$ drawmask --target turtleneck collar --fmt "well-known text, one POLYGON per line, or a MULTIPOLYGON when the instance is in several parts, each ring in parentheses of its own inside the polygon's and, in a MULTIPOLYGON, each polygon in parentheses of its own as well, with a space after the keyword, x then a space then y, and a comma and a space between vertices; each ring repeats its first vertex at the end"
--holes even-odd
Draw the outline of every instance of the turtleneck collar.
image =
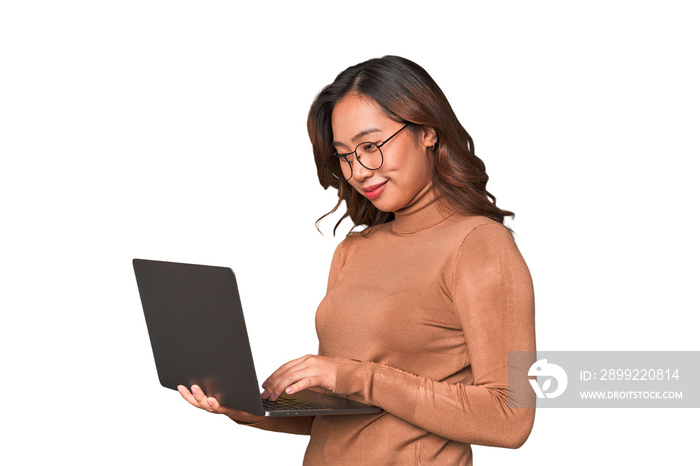
POLYGON ((436 191, 431 182, 418 193, 407 206, 395 212, 395 218, 392 222, 392 229, 395 233, 402 234, 412 234, 429 228, 445 220, 456 212, 447 206, 447 203, 442 201, 436 191))

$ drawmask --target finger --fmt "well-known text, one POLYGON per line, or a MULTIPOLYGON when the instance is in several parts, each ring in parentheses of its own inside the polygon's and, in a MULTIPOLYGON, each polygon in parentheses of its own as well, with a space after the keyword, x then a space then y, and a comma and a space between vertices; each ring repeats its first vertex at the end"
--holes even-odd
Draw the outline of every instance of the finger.
POLYGON ((289 376, 289 374, 304 368, 307 364, 308 360, 308 356, 306 356, 289 362, 279 368, 271 375, 268 378, 261 386, 265 389, 262 395, 263 399, 267 398, 272 391, 279 385, 280 381, 289 376))
POLYGON ((292 392, 286 393, 295 393, 301 390, 313 387, 321 387, 333 390, 335 386, 335 362, 332 358, 328 358, 319 356, 308 356, 296 365, 292 366, 285 372, 281 374, 276 378, 271 378, 269 384, 265 390, 263 398, 267 396, 273 401, 279 397, 282 393, 291 387, 292 392), (301 385, 293 386, 298 383, 301 385))
POLYGON ((217 399, 213 397, 207 397, 206 400, 211 409, 211 412, 219 414, 225 414, 235 412, 235 410, 220 405, 217 399))
POLYGON ((214 412, 221 412, 225 409, 219 404, 217 399, 213 397, 207 397, 206 402, 207 400, 207 403, 211 408, 214 412))
POLYGON ((285 371, 274 374, 269 378, 262 396, 263 399, 268 398, 274 401, 286 387, 295 382, 301 377, 303 377, 303 372, 306 368, 306 366, 302 364, 298 364, 290 367, 285 371), (274 393, 274 398, 271 397, 274 393))
POLYGON ((297 382, 292 384, 285 389, 284 393, 291 395, 315 386, 319 386, 318 380, 318 376, 313 378, 305 378, 297 382))
POLYGON ((275 383, 275 385, 267 389, 270 394, 269 399, 273 401, 277 399, 288 388, 296 384, 308 388, 319 385, 320 378, 314 369, 306 367, 298 370, 288 372, 285 376, 275 383))
POLYGON ((264 417, 256 416, 249 413, 224 406, 220 405, 217 399, 213 397, 208 397, 207 400, 212 409, 211 413, 223 414, 235 419, 245 420, 246 422, 250 422, 251 418, 254 421, 262 420, 266 419, 264 417))
POLYGON ((199 408, 200 406, 199 405, 192 394, 185 386, 181 385, 180 384, 177 388, 180 394, 186 401, 194 406, 199 408))
POLYGON ((178 391, 184 399, 194 406, 201 409, 205 409, 209 412, 219 414, 234 415, 241 412, 232 409, 224 406, 221 406, 216 398, 212 397, 205 397, 205 401, 209 408, 203 408, 200 401, 198 401, 190 391, 185 386, 181 385, 177 387, 178 391))
POLYGON ((311 355, 306 355, 299 358, 290 361, 286 363, 281 366, 275 371, 263 382, 262 387, 266 388, 270 385, 271 381, 278 379, 282 375, 295 366, 307 360, 311 355))
POLYGON ((212 412, 212 407, 208 401, 207 402, 207 397, 198 385, 192 385, 192 394, 196 402, 198 407, 207 411, 212 412))

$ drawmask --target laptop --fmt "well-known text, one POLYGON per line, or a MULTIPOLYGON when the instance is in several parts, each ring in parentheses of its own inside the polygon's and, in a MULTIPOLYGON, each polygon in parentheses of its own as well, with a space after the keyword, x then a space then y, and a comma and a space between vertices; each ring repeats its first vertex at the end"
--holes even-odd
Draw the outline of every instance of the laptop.
POLYGON ((178 385, 199 385, 207 395, 215 397, 221 405, 257 415, 270 417, 381 413, 380 408, 311 390, 305 390, 293 395, 282 395, 277 401, 262 400, 251 351, 235 275, 230 268, 139 259, 133 259, 133 265, 160 383, 164 387, 176 390, 178 385))

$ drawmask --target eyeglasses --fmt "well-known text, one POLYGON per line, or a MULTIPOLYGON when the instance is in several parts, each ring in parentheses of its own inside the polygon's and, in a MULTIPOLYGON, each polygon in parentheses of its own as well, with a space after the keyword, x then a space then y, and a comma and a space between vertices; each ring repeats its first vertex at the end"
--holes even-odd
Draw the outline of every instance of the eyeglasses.
POLYGON ((369 170, 378 170, 383 164, 383 155, 381 148, 404 129, 412 123, 407 123, 399 129, 399 130, 382 142, 378 144, 369 142, 364 142, 357 145, 354 151, 344 154, 340 154, 336 153, 327 159, 325 165, 337 179, 346 181, 352 178, 352 164, 353 166, 352 155, 354 154, 356 160, 364 167, 369 170))

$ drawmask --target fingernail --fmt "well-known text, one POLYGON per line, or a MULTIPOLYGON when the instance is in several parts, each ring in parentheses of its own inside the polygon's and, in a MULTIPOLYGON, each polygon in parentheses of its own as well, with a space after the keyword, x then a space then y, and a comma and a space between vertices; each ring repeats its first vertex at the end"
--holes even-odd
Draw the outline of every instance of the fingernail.
POLYGON ((212 401, 210 400, 212 399, 207 399, 207 403, 208 403, 210 407, 213 407, 214 405, 212 401))
POLYGON ((292 387, 288 387, 285 391, 286 393, 291 394, 292 392, 292 387))
POLYGON ((192 386, 192 394, 198 394, 198 387, 196 386, 192 386))

